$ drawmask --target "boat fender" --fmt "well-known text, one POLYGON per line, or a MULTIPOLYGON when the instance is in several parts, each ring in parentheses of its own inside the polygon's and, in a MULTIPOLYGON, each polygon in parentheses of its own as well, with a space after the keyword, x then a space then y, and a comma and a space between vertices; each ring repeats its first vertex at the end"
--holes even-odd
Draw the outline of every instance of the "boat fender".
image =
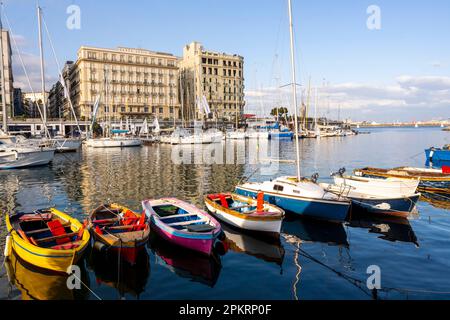
POLYGON ((429 159, 429 160, 431 163, 433 158, 434 152, 435 148, 434 150, 433 146, 430 150, 429 159))
POLYGON ((8 258, 10 256, 12 247, 11 239, 11 235, 9 233, 6 237, 4 252, 5 259, 6 258, 8 258))
POLYGON ((99 241, 95 241, 93 245, 93 248, 101 252, 102 252, 106 251, 108 247, 103 243, 99 241))

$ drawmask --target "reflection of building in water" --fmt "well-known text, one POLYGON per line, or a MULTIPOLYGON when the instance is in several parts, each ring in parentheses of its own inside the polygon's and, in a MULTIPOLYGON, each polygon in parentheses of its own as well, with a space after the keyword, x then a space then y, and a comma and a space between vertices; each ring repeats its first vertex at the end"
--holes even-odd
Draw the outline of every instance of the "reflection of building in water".
POLYGON ((165 196, 173 196, 182 198, 199 205, 203 205, 202 197, 206 193, 233 189, 235 183, 243 174, 245 165, 195 164, 186 165, 172 163, 172 146, 156 145, 147 147, 128 149, 87 149, 83 154, 85 164, 80 168, 81 178, 82 206, 87 209, 91 209, 99 203, 113 201, 129 205, 133 208, 140 208, 140 202, 144 199, 165 196))
POLYGON ((359 228, 369 229, 369 233, 374 233, 382 235, 378 238, 389 241, 393 241, 410 242, 418 246, 417 238, 408 220, 408 219, 396 217, 379 217, 375 216, 353 215, 350 223, 349 224, 350 227, 359 228))

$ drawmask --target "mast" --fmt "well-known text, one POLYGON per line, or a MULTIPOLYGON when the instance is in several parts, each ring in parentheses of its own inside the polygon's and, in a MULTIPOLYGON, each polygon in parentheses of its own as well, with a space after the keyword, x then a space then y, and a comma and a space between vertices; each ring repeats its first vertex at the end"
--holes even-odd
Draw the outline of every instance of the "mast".
POLYGON ((181 115, 182 127, 184 127, 184 96, 182 86, 182 82, 181 78, 182 74, 180 71, 179 82, 180 93, 181 107, 181 115))
POLYGON ((1 7, 0 9, 0 51, 1 81, 1 95, 2 99, 3 121, 3 130, 6 134, 8 133, 7 120, 7 116, 6 97, 6 93, 5 86, 6 84, 4 66, 3 44, 3 29, 1 19, 1 7))
POLYGON ((290 54, 292 77, 292 94, 294 109, 294 121, 295 135, 296 155, 297 177, 299 183, 301 178, 300 165, 300 153, 299 148, 298 125, 297 103, 296 86, 296 73, 295 66, 294 45, 293 24, 292 15, 292 11, 291 0, 288 0, 289 25, 290 31, 290 54))
POLYGON ((314 112, 314 130, 317 130, 317 111, 318 95, 318 90, 316 86, 315 91, 315 95, 314 112))
POLYGON ((42 37, 41 18, 41 9, 38 5, 37 7, 38 23, 38 31, 40 55, 40 59, 41 81, 41 89, 43 97, 42 96, 43 114, 43 121, 45 126, 46 126, 47 116, 47 110, 45 98, 45 79, 44 75, 45 73, 44 66, 43 45, 42 37))

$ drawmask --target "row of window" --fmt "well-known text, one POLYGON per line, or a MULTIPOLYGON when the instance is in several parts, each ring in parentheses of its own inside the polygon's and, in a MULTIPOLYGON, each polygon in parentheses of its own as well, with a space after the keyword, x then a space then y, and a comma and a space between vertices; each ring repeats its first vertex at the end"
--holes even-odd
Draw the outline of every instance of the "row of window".
MULTIPOLYGON (((222 76, 235 77, 241 77, 242 73, 241 70, 239 70, 223 69, 222 72, 222 76)), ((203 68, 203 74, 212 75, 219 75, 219 73, 218 68, 204 67, 203 68)))
MULTIPOLYGON (((243 63, 234 61, 227 60, 223 60, 222 63, 223 66, 230 66, 237 67, 241 68, 243 63)), ((219 65, 219 60, 214 58, 210 58, 202 57, 202 63, 205 64, 215 65, 219 65)))
MULTIPOLYGON (((112 113, 116 113, 119 112, 123 113, 128 112, 134 112, 139 113, 143 112, 145 113, 149 113, 149 109, 150 110, 148 106, 140 107, 128 107, 129 110, 127 111, 125 106, 113 106, 112 109, 112 113)), ((163 107, 158 107, 152 106, 151 109, 151 113, 164 113, 164 111, 163 107)), ((104 106, 103 109, 105 113, 109 113, 110 107, 108 106, 104 106)), ((169 113, 173 114, 174 112, 174 107, 170 105, 169 109, 169 113)), ((91 106, 91 114, 93 111, 93 106, 91 106)))
POLYGON ((174 60, 170 60, 161 58, 153 58, 137 56, 133 55, 117 54, 105 52, 101 53, 92 51, 88 51, 87 54, 88 59, 108 61, 117 62, 128 63, 147 64, 152 65, 169 66, 174 67, 176 64, 174 60))

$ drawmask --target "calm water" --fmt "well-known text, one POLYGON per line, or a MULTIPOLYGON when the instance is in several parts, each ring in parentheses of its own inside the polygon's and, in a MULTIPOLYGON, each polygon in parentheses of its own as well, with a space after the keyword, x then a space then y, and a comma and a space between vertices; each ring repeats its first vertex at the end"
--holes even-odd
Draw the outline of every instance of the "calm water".
MULTIPOLYGON (((83 281, 101 299, 372 299, 372 293, 365 287, 367 266, 378 265, 381 269, 381 289, 377 297, 384 299, 450 299, 450 249, 450 212, 444 207, 450 204, 419 201, 417 214, 407 219, 380 219, 358 216, 345 225, 329 224, 287 216, 280 241, 269 241, 225 227, 227 251, 211 259, 175 248, 156 238, 152 239, 134 267, 118 263, 116 257, 101 255, 91 250, 82 263, 83 281)), ((87 212, 102 202, 116 201, 139 211, 141 199, 164 196, 175 196, 203 207, 202 196, 207 193, 232 190, 234 185, 245 176, 252 175, 250 180, 260 180, 269 178, 254 170, 259 166, 250 164, 173 164, 171 146, 156 145, 120 150, 100 150, 84 149, 79 153, 56 156, 53 164, 49 167, 0 172, 1 249, 5 239, 4 212, 15 210, 25 210, 55 206, 83 220, 87 212)), ((330 172, 346 167, 347 171, 367 165, 385 167, 404 165, 423 166, 425 161, 423 149, 432 145, 439 146, 449 142, 450 134, 437 128, 372 129, 371 133, 350 137, 301 141, 303 175, 320 174, 321 180, 327 180, 330 172)), ((73 292, 66 290, 66 278, 31 270, 18 261, 13 261, 15 285, 9 283, 5 268, 1 270, 0 297, 4 299, 41 298, 97 299, 87 288, 73 292)), ((281 159, 294 159, 294 142, 280 142, 281 159)), ((280 162, 277 174, 295 174, 294 165, 280 162)), ((255 148, 255 144, 247 142, 246 147, 255 148)), ((239 160, 246 156, 236 151, 239 160)))

